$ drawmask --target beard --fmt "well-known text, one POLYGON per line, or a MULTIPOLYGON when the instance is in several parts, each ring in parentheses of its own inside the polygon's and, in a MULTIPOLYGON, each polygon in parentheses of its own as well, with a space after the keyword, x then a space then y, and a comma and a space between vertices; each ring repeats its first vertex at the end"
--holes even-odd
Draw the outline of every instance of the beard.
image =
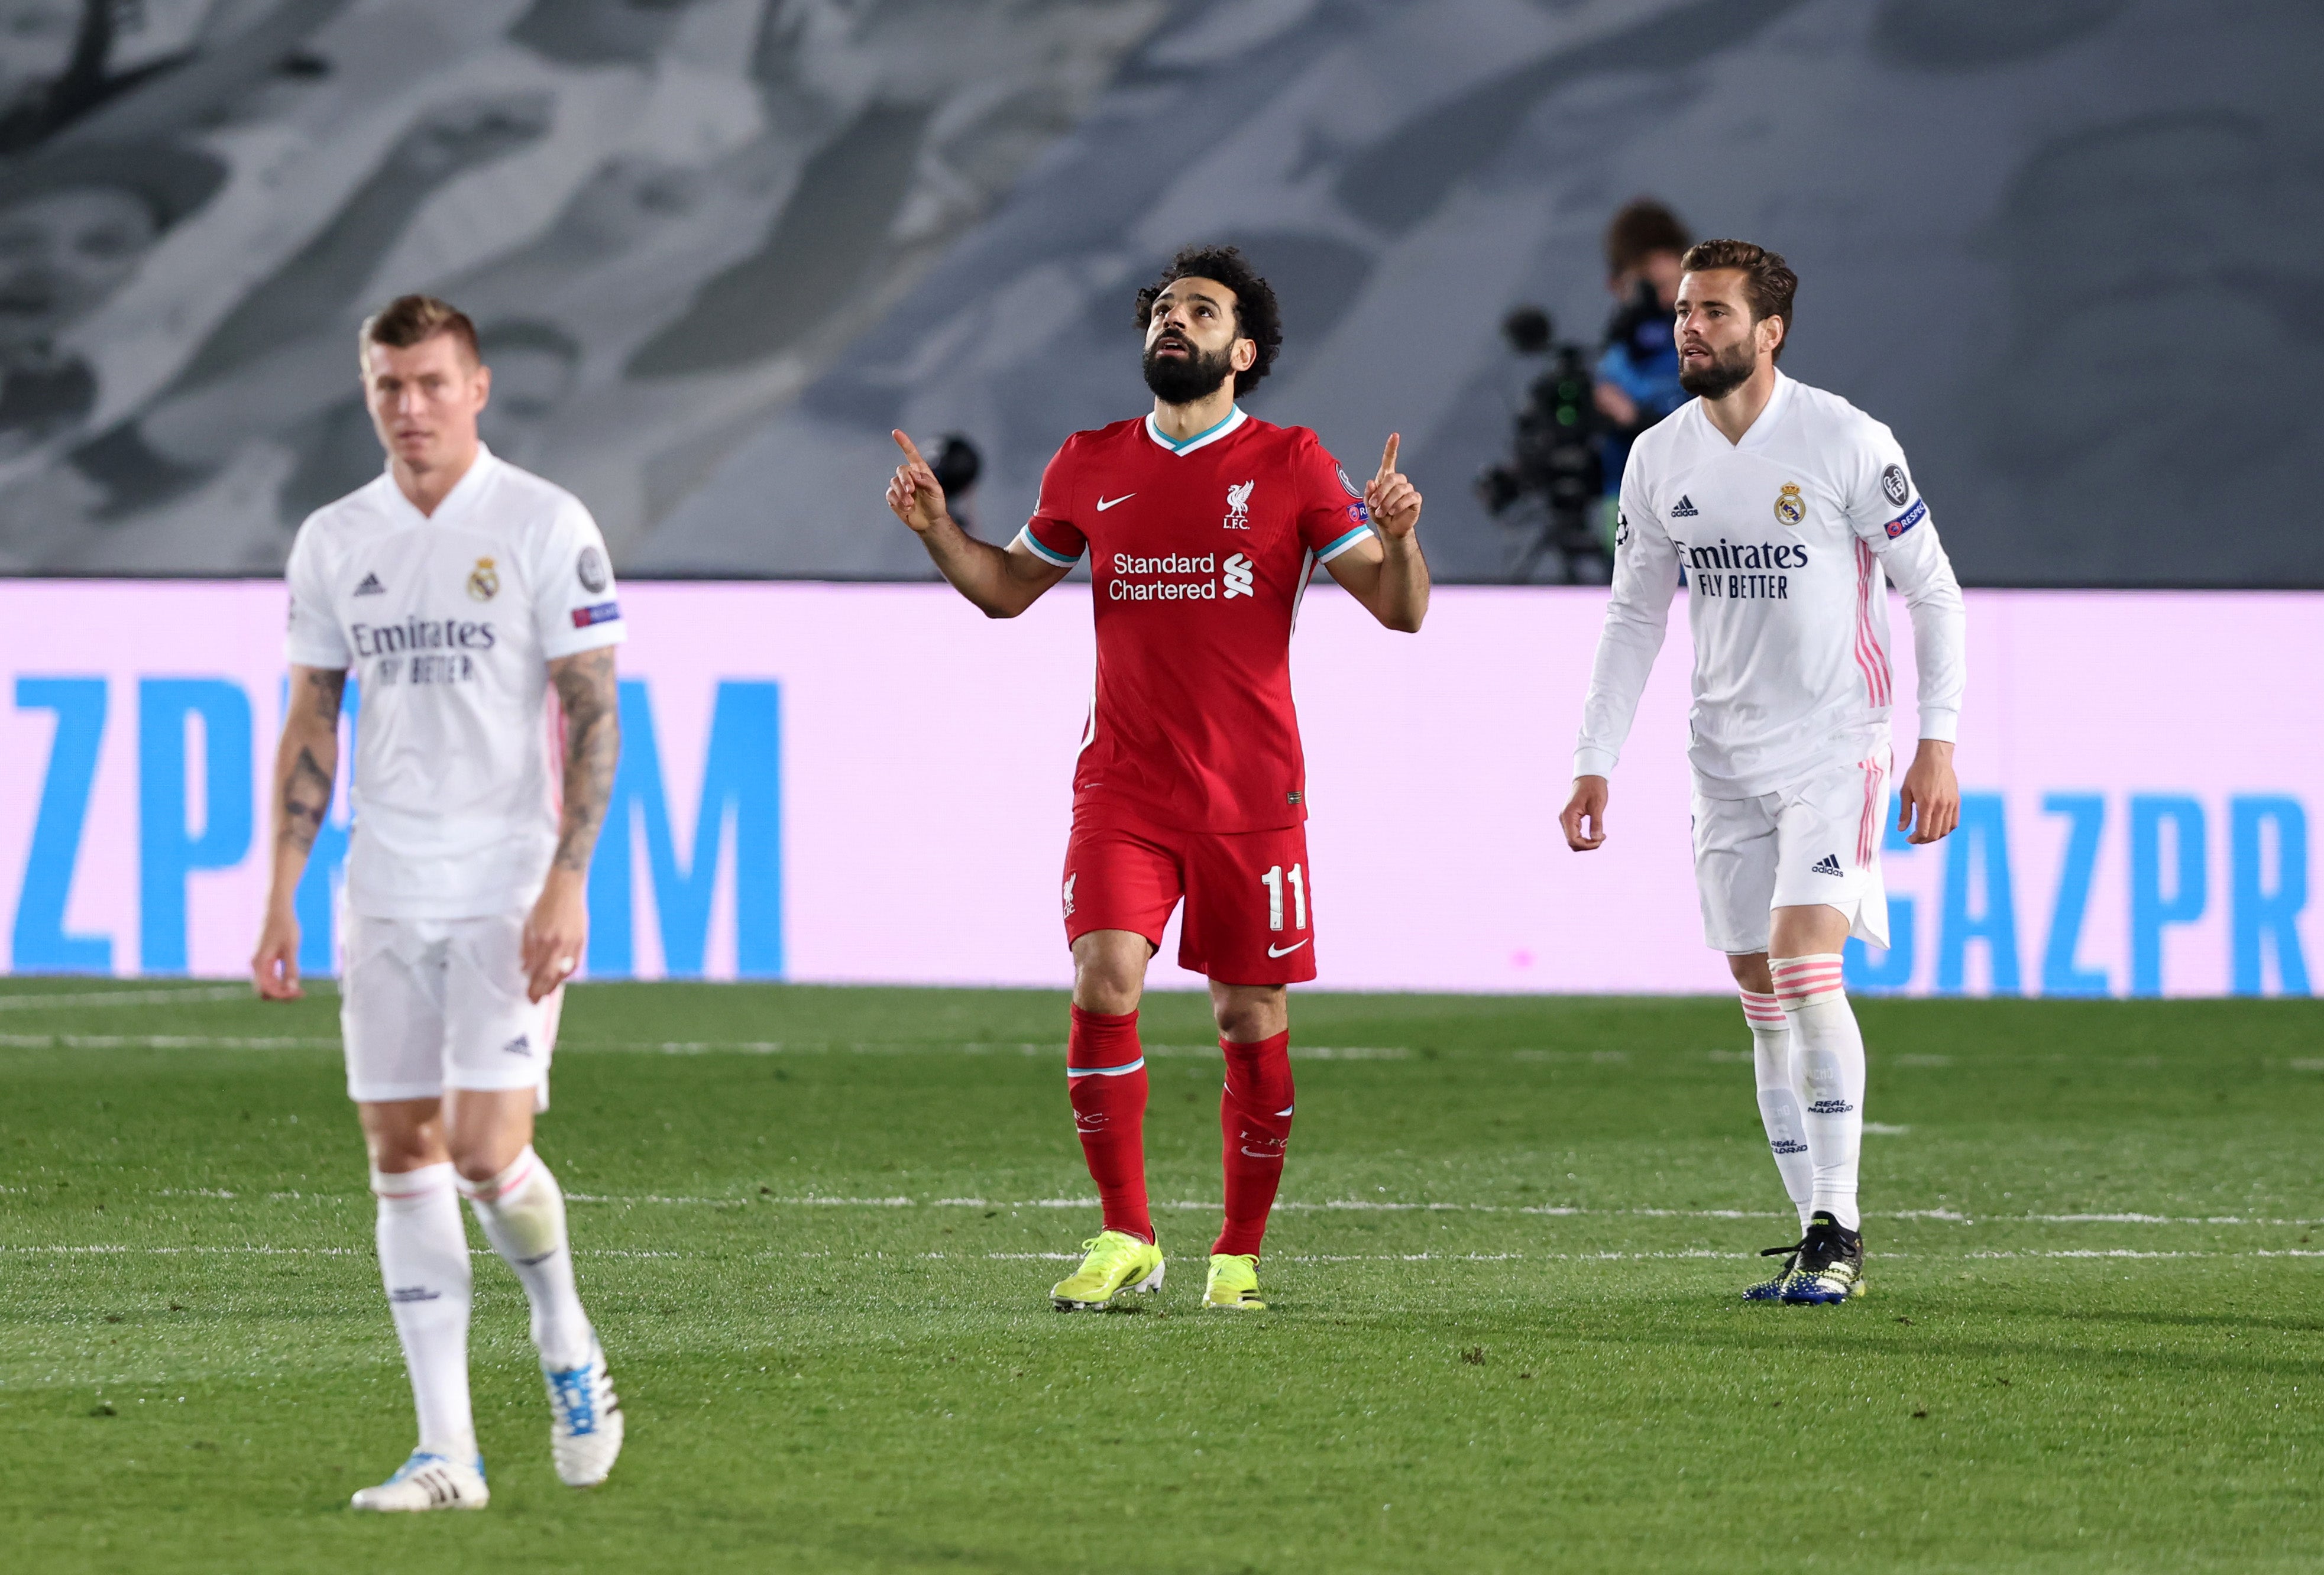
POLYGON ((1141 362, 1144 379, 1151 392, 1165 404, 1186 405, 1214 392, 1233 373, 1230 349, 1206 355, 1184 339, 1165 337, 1145 350, 1141 362), (1185 351, 1184 359, 1164 359, 1156 353, 1165 345, 1176 345, 1185 351))
POLYGON ((1757 357, 1748 341, 1722 352, 1713 350, 1710 365, 1695 371, 1682 371, 1678 380, 1683 391, 1714 401, 1723 398, 1747 381, 1757 369, 1757 357))

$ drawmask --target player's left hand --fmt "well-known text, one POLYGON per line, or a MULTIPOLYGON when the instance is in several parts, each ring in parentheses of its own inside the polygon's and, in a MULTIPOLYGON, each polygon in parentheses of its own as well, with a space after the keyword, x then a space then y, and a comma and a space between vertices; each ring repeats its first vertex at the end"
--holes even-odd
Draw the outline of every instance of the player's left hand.
POLYGON ((1907 841, 1917 845, 1934 842, 1950 834, 1960 824, 1960 793, 1952 763, 1953 745, 1950 741, 1922 739, 1914 761, 1900 785, 1898 829, 1912 828, 1907 841))
POLYGON ((1365 487, 1365 502, 1375 528, 1384 539, 1399 539, 1411 536, 1416 526, 1425 500, 1407 476, 1396 468, 1401 435, 1392 433, 1387 441, 1378 472, 1365 487))
POLYGON ((528 978, 528 998, 537 1003, 555 990, 577 969, 586 944, 588 923, 585 881, 567 870, 554 870, 523 926, 521 960, 528 978))
POLYGON ((261 999, 282 1001, 303 999, 299 970, 300 931, 294 910, 286 905, 270 905, 252 961, 253 981, 261 999))

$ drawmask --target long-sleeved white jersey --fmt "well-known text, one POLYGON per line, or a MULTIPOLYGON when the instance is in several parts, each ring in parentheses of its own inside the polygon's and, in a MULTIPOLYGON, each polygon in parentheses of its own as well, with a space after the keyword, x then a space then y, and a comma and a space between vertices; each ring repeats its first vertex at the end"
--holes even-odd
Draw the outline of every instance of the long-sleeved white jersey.
POLYGON ((1631 448, 1621 490, 1612 594, 1593 668, 1575 761, 1575 775, 1611 775, 1665 631, 1669 605, 1684 570, 1694 643, 1690 758, 1701 794, 1709 798, 1750 798, 1865 757, 1886 741, 1891 705, 1886 581, 1904 592, 1916 642, 1920 737, 1953 741, 1964 683, 1965 612, 1957 581, 1892 432, 1844 401, 1778 373, 1771 400, 1739 444, 1730 444, 1693 401, 1642 435, 1631 448))

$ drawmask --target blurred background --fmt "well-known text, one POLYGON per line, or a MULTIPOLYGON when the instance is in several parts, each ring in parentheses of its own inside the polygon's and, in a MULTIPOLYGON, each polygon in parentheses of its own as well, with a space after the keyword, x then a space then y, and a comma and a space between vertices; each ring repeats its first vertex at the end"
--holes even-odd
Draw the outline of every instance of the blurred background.
POLYGON ((996 539, 1020 522, 1061 435, 1142 410, 1129 297, 1172 248, 1194 237, 1241 243, 1282 293, 1288 343, 1253 412, 1315 427, 1350 464, 1366 464, 1391 426, 1429 502, 1429 551, 1441 578, 1482 582, 1599 578, 1584 501, 1655 383, 1622 352, 1653 258, 1609 258, 1609 227, 1634 198, 1654 198, 1683 235, 1740 235, 1780 248, 1803 277, 1787 371, 1842 393, 1894 426, 1917 465, 1964 581, 1993 586, 2324 585, 2324 545, 2304 506, 2324 410, 2297 379, 2292 313, 2324 272, 2324 123, 2311 109, 2324 8, 2299 0, 0 0, 0 572, 272 576, 306 512, 375 474, 380 457, 355 392, 354 335, 364 311, 401 290, 446 294, 481 321, 497 377, 488 440, 584 496, 632 576, 927 578, 927 560, 879 506, 891 426, 959 440, 982 472, 969 510, 996 539))
MULTIPOLYGON (((0 0, 0 972, 238 974, 265 883, 270 759, 283 703, 281 565, 301 519, 380 471, 355 379, 360 318, 401 291, 443 294, 476 318, 495 376, 487 440, 586 502, 625 576, 622 774, 591 880, 593 974, 1059 985, 1056 871, 1093 660, 1086 589, 1069 585, 1003 630, 954 597, 881 502, 899 427, 942 460, 958 512, 989 540, 1013 534, 1065 435, 1145 410, 1131 296, 1183 242, 1238 242, 1279 290, 1288 342, 1252 411, 1314 428, 1360 474, 1392 428, 1429 502, 1422 536, 1443 589, 1419 640, 1385 635, 1327 583, 1305 603, 1296 655, 1333 988, 1725 991, 1724 965, 1692 945, 1683 635, 1665 650, 1620 772, 1620 845, 1577 861, 1554 832, 1609 569, 1606 497, 1632 436, 1678 401, 1665 313, 1688 239, 1738 235, 1786 253, 1803 279, 1784 364, 1895 429, 1970 594, 1963 828, 1939 848, 1886 847, 1895 946, 1849 949, 1853 988, 1950 994, 2310 994, 2324 882, 2324 730, 2302 675, 2324 668, 2324 541, 2308 518, 2324 409, 2299 373, 2296 320, 2324 272, 2324 7, 2312 0, 0 0), (2218 682, 2226 660, 2283 681, 2218 682)), ((300 888, 308 970, 330 969, 346 792, 300 888)))

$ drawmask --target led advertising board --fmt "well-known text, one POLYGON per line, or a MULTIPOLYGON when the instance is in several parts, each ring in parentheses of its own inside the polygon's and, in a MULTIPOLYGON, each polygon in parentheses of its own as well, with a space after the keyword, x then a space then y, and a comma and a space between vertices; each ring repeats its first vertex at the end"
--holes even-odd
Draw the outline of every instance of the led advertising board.
MULTIPOLYGON (((1072 765, 1085 723, 1094 658, 1086 590, 1064 585, 1016 622, 989 622, 942 586, 643 583, 623 585, 623 765, 592 879, 591 975, 1063 986, 1069 979, 1059 898, 1072 765)), ((1920 993, 2132 994, 2310 993, 2318 954, 2311 810, 2324 804, 2324 734, 2300 685, 2254 682, 2251 674, 2324 672, 2324 597, 2292 594, 1970 593, 1970 684, 1957 760, 1966 797, 1962 829, 1940 846, 1887 845, 1893 951, 1849 950, 1856 987, 1920 993)), ((1294 655, 1308 766, 1319 988, 1465 991, 1725 991, 1724 963, 1703 946, 1689 860, 1684 606, 1681 606, 1614 784, 1606 847, 1575 856, 1556 828, 1604 593, 1582 589, 1442 588, 1420 636, 1390 635, 1326 583, 1305 598, 1294 655)), ((0 705, 0 965, 13 972, 235 976, 244 972, 266 877, 268 767, 285 695, 282 589, 271 582, 0 584, 5 705, 0 705)), ((300 898, 309 970, 330 970, 333 889, 347 838, 344 790, 300 898)), ((1909 624, 1897 607, 1898 770, 1910 757, 1914 723, 1909 624)), ((1169 935, 1151 982, 1185 987, 1169 935)))

